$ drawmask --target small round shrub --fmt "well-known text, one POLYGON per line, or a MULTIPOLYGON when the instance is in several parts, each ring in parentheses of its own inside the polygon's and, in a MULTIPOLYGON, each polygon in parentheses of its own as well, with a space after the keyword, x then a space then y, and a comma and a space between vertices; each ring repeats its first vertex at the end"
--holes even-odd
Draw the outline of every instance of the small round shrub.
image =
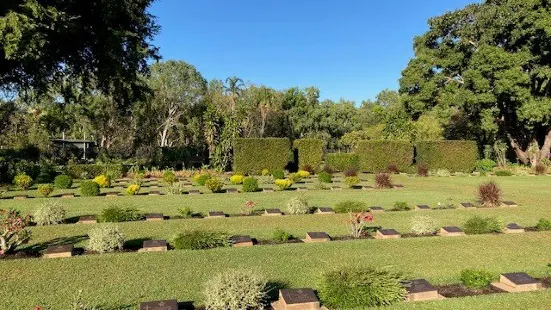
POLYGON ((318 174, 318 179, 320 182, 327 183, 331 183, 332 181, 332 177, 330 173, 325 171, 323 171, 318 174))
POLYGON ((216 275, 206 283, 204 291, 205 303, 206 309, 213 310, 234 310, 257 309, 264 309, 268 297, 267 282, 262 276, 248 269, 232 269, 216 275))
POLYGON ((101 222, 121 222, 134 221, 142 219, 143 215, 136 209, 131 208, 123 209, 116 206, 112 206, 102 210, 98 220, 101 222))
POLYGON ((350 177, 346 177, 344 181, 345 184, 350 187, 354 187, 358 185, 360 182, 360 181, 359 177, 355 176, 348 176, 350 177))
POLYGON ((99 185, 95 182, 91 181, 85 181, 81 183, 80 188, 81 195, 85 197, 98 196, 100 193, 100 189, 99 185))
POLYGON ((165 170, 163 174, 163 181, 170 185, 171 185, 177 181, 177 178, 174 172, 170 170, 165 170))
POLYGON ((178 211, 183 218, 192 218, 193 216, 193 212, 191 208, 189 207, 181 207, 183 208, 179 208, 178 211))
POLYGON ((355 168, 351 168, 344 171, 345 178, 346 177, 354 177, 358 176, 358 172, 355 168))
POLYGON ((88 233, 89 239, 87 249, 95 252, 102 253, 112 252, 116 250, 122 250, 124 244, 125 238, 124 234, 120 232, 118 226, 111 224, 107 224, 93 229, 88 233))
POLYGON ((391 164, 387 166, 387 173, 395 174, 399 173, 399 170, 396 164, 391 164))
POLYGON ((428 177, 429 175, 429 170, 428 166, 424 164, 421 164, 417 166, 417 175, 421 177, 428 177))
POLYGON ((289 173, 288 179, 293 183, 300 182, 302 180, 302 176, 298 173, 291 173, 290 175, 289 173))
POLYGON ((497 233, 502 232, 501 224, 499 222, 496 218, 488 217, 474 216, 468 219, 464 225, 464 230, 466 234, 478 234, 497 233))
POLYGON ((306 178, 310 177, 311 173, 308 171, 304 170, 300 170, 296 173, 302 178, 306 178))
POLYGON ((220 192, 221 191, 224 184, 223 180, 219 178, 210 178, 205 182, 205 186, 214 193, 220 192))
POLYGON ((54 184, 55 188, 60 189, 67 189, 71 188, 73 184, 73 180, 71 176, 67 175, 57 175, 54 180, 54 184))
POLYGON ((15 175, 14 181, 13 179, 14 184, 24 190, 25 190, 29 189, 32 183, 32 178, 29 176, 25 174, 20 174, 16 176, 15 175))
POLYGON ((229 237, 226 233, 213 231, 193 230, 195 231, 190 231, 176 235, 173 240, 173 245, 175 249, 197 250, 204 249, 210 249, 218 247, 225 247, 229 246, 229 237))
POLYGON ((500 205, 501 199, 501 190, 495 182, 491 181, 486 183, 481 184, 478 188, 478 197, 483 207, 496 207, 500 205))
POLYGON ((268 169, 264 169, 261 171, 261 175, 263 176, 267 176, 270 175, 270 171, 268 169))
POLYGON ((539 231, 550 231, 551 229, 551 221, 544 218, 541 218, 538 222, 536 226, 534 227, 539 231))
POLYGON ((490 159, 482 159, 476 161, 475 168, 476 171, 479 172, 484 175, 492 171, 497 165, 498 164, 494 161, 490 159))
POLYGON ((49 184, 42 184, 38 185, 37 191, 40 195, 44 197, 48 197, 54 190, 54 189, 53 185, 49 184))
POLYGON ((234 185, 237 185, 242 184, 245 177, 242 175, 237 175, 237 174, 230 177, 230 183, 234 185))
POLYGON ((406 289, 402 283, 404 280, 400 274, 393 272, 389 270, 377 269, 370 267, 346 267, 341 269, 324 273, 318 288, 320 298, 324 305, 333 309, 364 309, 368 307, 375 307, 391 305, 403 301, 406 294, 406 289))
POLYGON ((335 213, 350 213, 348 212, 357 213, 366 211, 369 209, 366 203, 361 201, 347 200, 348 201, 343 201, 336 204, 335 203, 334 209, 335 213))
POLYGON ((307 214, 310 212, 310 208, 307 200, 303 197, 292 197, 287 203, 287 211, 288 213, 293 215, 302 214, 307 214))
POLYGON ((36 224, 40 226, 55 225, 61 223, 65 217, 67 211, 56 201, 52 202, 50 201, 39 206, 33 215, 33 219, 36 224))
POLYGON ((127 187, 126 191, 128 195, 134 195, 138 194, 141 188, 140 185, 136 184, 132 184, 127 187))
POLYGON ((275 179, 275 183, 279 188, 281 190, 286 190, 290 188, 294 182, 289 179, 277 179, 276 181, 275 179))
POLYGON ((416 216, 412 218, 412 220, 411 233, 415 235, 432 235, 436 233, 437 229, 436 230, 436 225, 433 219, 427 216, 416 216))
POLYGON ((285 242, 293 238, 293 236, 289 233, 285 231, 282 229, 276 229, 273 233, 272 238, 274 241, 279 242, 285 242))
POLYGON ((201 186, 203 186, 205 185, 207 180, 211 178, 211 175, 205 173, 202 173, 194 175, 193 180, 194 178, 194 182, 201 186))
POLYGON ((242 192, 255 192, 259 190, 258 183, 257 179, 256 179, 252 177, 248 177, 243 180, 242 192))
POLYGON ((545 175, 547 172, 547 168, 544 164, 540 163, 539 163, 534 167, 534 171, 536 175, 545 175))
POLYGON ((407 202, 401 201, 397 201, 399 202, 395 202, 392 210, 395 211, 409 211, 412 209, 408 204, 407 202))
POLYGON ((283 179, 285 178, 285 174, 283 170, 279 169, 277 169, 272 172, 272 177, 273 175, 274 179, 283 179))
POLYGON ((303 165, 300 170, 306 171, 309 172, 310 175, 314 173, 315 171, 314 167, 312 165, 306 164, 307 165, 303 165))
POLYGON ((392 186, 392 181, 390 175, 387 173, 379 173, 375 175, 375 183, 377 188, 391 188, 392 186))
POLYGON ((102 175, 95 177, 92 181, 99 185, 100 188, 107 188, 111 186, 111 181, 109 177, 105 175, 102 175))
POLYGON ((482 289, 488 287, 495 278, 493 274, 487 271, 483 270, 466 269, 461 272, 460 279, 463 284, 468 288, 473 289, 482 289))
POLYGON ((496 176, 513 176, 514 174, 511 170, 503 169, 498 169, 494 171, 494 172, 496 176))

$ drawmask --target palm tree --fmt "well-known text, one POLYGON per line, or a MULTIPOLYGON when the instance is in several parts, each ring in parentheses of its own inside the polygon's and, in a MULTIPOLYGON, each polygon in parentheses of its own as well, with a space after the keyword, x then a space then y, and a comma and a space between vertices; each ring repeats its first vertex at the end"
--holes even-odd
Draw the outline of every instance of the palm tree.
POLYGON ((225 89, 225 93, 230 96, 231 106, 231 112, 235 111, 236 103, 237 99, 241 94, 243 90, 245 87, 244 81, 236 76, 232 76, 227 78, 226 81, 225 89))

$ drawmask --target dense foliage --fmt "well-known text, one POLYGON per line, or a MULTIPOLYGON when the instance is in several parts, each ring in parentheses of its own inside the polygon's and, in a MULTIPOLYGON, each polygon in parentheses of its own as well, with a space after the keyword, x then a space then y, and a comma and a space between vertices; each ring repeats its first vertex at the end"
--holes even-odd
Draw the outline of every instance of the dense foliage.
POLYGON ((290 149, 290 141, 286 138, 267 138, 265 139, 236 139, 234 142, 234 171, 238 171, 246 173, 252 173, 259 174, 264 169, 268 169, 271 171, 278 169, 284 169, 289 161, 290 149))
POLYGON ((298 167, 302 168, 306 166, 315 167, 315 168, 319 167, 323 159, 325 143, 324 140, 318 139, 298 139, 293 141, 293 146, 298 152, 298 167))
POLYGON ((478 158, 478 148, 475 141, 426 141, 417 143, 415 147, 416 151, 416 163, 425 165, 431 169, 446 169, 452 172, 472 172, 476 165, 476 161, 478 158))
POLYGON ((412 165, 414 153, 413 147, 410 143, 401 141, 360 141, 355 150, 359 160, 359 170, 366 172, 378 172, 387 171, 388 165, 395 165, 399 171, 405 171, 412 165))

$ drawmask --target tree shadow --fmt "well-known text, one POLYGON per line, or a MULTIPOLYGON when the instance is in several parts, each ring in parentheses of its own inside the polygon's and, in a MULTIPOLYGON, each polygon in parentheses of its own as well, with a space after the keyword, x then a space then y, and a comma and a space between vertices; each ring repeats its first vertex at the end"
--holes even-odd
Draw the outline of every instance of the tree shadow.
POLYGON ((39 253, 43 251, 50 246, 59 245, 71 244, 75 244, 83 241, 88 239, 88 235, 78 235, 80 236, 75 236, 59 238, 54 239, 44 242, 35 244, 25 248, 20 251, 22 251, 30 254, 35 253, 39 253))
POLYGON ((78 222, 80 218, 80 216, 72 216, 74 217, 65 218, 63 222, 67 224, 74 224, 78 223, 78 222))
POLYGON ((135 250, 137 251, 143 247, 143 242, 145 241, 152 240, 152 238, 151 237, 147 237, 145 238, 141 238, 133 239, 125 241, 124 245, 124 249, 135 250))
POLYGON ((268 282, 266 288, 267 286, 267 290, 268 300, 269 302, 275 301, 279 299, 279 290, 289 288, 289 284, 287 282, 277 281, 275 282, 268 282))

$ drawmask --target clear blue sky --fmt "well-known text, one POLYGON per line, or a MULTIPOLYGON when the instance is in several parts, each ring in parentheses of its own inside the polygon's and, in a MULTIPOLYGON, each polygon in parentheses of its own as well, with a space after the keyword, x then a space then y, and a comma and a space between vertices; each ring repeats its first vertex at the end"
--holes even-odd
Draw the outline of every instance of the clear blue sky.
POLYGON ((246 81, 279 89, 295 86, 303 87, 316 86, 320 89, 322 99, 337 100, 341 98, 357 101, 373 98, 381 90, 386 88, 397 89, 401 72, 413 54, 412 46, 414 36, 426 32, 428 18, 462 7, 478 0, 266 0, 158 0, 152 8, 151 13, 157 16, 162 29, 154 43, 160 47, 163 58, 183 60, 196 66, 207 80, 220 79, 235 75, 246 81))

